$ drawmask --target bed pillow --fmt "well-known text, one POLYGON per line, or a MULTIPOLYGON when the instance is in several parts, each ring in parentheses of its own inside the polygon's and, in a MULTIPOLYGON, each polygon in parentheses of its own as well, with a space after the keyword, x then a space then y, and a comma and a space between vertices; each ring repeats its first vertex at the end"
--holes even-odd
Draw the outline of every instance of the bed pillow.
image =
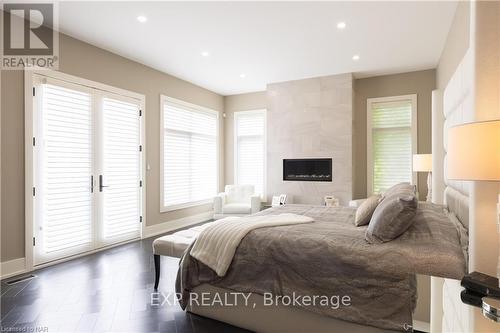
POLYGON ((417 211, 418 203, 416 196, 403 189, 383 199, 376 208, 371 219, 364 238, 370 243, 381 243, 390 241, 396 238, 405 232, 412 224, 417 211))
POLYGON ((416 186, 411 184, 407 182, 403 182, 392 186, 383 193, 383 197, 389 197, 398 194, 400 195, 404 193, 409 195, 414 194, 412 195, 416 195, 416 186))
POLYGON ((369 197, 357 208, 354 222, 356 226, 362 226, 368 224, 375 210, 381 199, 381 196, 377 194, 369 197))

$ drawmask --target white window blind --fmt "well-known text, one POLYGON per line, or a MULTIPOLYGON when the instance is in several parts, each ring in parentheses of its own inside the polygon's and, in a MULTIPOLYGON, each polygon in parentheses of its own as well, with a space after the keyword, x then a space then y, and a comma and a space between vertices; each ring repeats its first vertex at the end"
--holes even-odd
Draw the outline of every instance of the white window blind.
POLYGON ((235 172, 236 170, 235 180, 236 184, 247 184, 254 185, 256 194, 263 195, 264 187, 265 140, 265 110, 260 111, 251 111, 235 112, 235 172))
POLYGON ((115 93, 112 87, 104 86, 105 90, 90 86, 90 82, 81 83, 80 79, 53 72, 57 77, 33 74, 33 91, 32 127, 33 139, 26 148, 32 148, 31 177, 26 177, 33 187, 33 213, 26 216, 33 221, 33 264, 37 265, 93 250, 115 243, 140 237, 143 196, 141 184, 143 167, 143 154, 139 148, 142 144, 141 131, 143 118, 139 113, 143 100, 140 95, 119 90, 115 93))
POLYGON ((103 191, 103 236, 105 241, 126 234, 134 234, 138 237, 140 232, 139 226, 140 212, 140 165, 141 161, 139 148, 140 142, 140 130, 139 107, 138 103, 131 103, 109 98, 103 98, 103 180, 105 187, 103 191))
POLYGON ((218 169, 217 153, 218 129, 218 116, 216 112, 169 98, 162 97, 163 127, 163 149, 162 153, 163 167, 163 178, 162 183, 163 205, 164 209, 173 208, 185 205, 189 205, 210 199, 217 193, 218 169))
POLYGON ((92 165, 91 112, 91 94, 45 83, 43 87, 42 112, 42 120, 43 124, 41 153, 38 158, 42 169, 40 173, 41 192, 36 194, 42 198, 42 206, 39 211, 42 220, 43 250, 45 255, 71 248, 78 248, 84 246, 91 246, 92 240, 92 203, 90 190, 92 165))
POLYGON ((368 150, 371 155, 368 160, 373 162, 368 166, 372 175, 371 182, 372 193, 380 193, 386 190, 393 185, 400 182, 412 182, 412 154, 415 143, 413 143, 416 131, 415 124, 413 124, 414 101, 413 99, 399 99, 401 100, 378 101, 370 103, 368 128, 369 142, 371 141, 371 146, 368 150))

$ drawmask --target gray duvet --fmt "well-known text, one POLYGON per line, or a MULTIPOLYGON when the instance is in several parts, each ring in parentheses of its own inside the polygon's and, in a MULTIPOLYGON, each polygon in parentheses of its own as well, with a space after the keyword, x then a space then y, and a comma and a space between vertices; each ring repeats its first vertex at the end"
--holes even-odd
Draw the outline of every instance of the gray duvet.
POLYGON ((306 215, 315 219, 314 223, 256 229, 247 234, 240 243, 227 274, 220 278, 212 270, 189 255, 189 247, 181 260, 176 283, 177 292, 183 294, 181 305, 186 308, 189 290, 204 283, 240 292, 251 292, 259 294, 288 295, 349 296, 352 304, 335 309, 330 306, 320 305, 302 306, 306 310, 357 323, 386 329, 403 330, 412 323, 412 314, 416 301, 415 273, 458 279, 465 273, 465 261, 458 228, 446 215, 441 206, 420 202, 414 224, 399 238, 383 244, 368 244, 365 240, 366 226, 356 227, 353 222, 355 209, 343 207, 337 208, 300 205, 291 205, 263 210, 260 215, 291 213, 306 215))

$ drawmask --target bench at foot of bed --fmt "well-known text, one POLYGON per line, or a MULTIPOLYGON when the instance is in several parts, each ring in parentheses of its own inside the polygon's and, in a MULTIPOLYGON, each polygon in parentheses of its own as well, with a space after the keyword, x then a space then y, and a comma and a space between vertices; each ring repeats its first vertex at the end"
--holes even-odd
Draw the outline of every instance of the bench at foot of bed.
POLYGON ((154 289, 156 290, 158 287, 160 276, 160 256, 167 256, 181 258, 185 251, 204 229, 214 222, 209 222, 207 223, 183 230, 155 239, 153 243, 153 251, 155 270, 155 282, 154 289))

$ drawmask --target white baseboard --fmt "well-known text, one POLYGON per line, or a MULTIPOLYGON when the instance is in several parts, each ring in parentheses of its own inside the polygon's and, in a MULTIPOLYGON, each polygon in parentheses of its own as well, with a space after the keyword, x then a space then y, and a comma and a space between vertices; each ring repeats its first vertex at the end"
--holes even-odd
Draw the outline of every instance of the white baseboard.
POLYGON ((16 259, 4 262, 1 262, 0 274, 0 278, 3 279, 20 274, 25 273, 26 271, 25 262, 25 258, 20 258, 16 259))
POLYGON ((143 234, 143 238, 147 238, 151 237, 168 232, 186 227, 195 224, 209 220, 213 218, 213 211, 209 211, 207 212, 178 219, 165 222, 150 226, 146 226, 143 234))
POLYGON ((430 332, 430 323, 429 323, 422 321, 417 320, 413 320, 413 329, 416 330, 423 332, 430 332))

